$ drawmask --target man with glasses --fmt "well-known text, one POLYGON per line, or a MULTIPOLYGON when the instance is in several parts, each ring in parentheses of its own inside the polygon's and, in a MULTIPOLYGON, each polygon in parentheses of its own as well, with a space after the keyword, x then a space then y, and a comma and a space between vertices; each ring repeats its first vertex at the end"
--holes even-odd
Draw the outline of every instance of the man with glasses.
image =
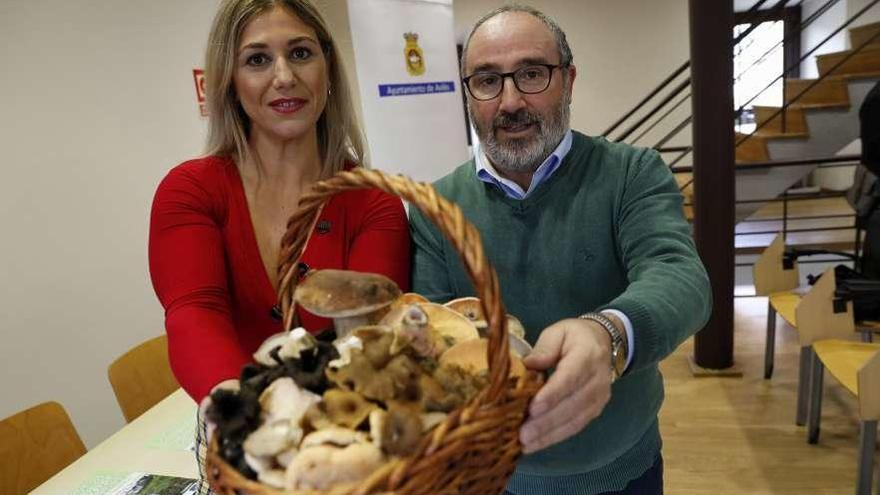
MULTIPOLYGON (((456 202, 480 231, 488 256, 498 272, 503 299, 508 311, 521 319, 535 348, 525 362, 529 368, 552 373, 533 401, 519 436, 525 453, 507 488, 513 494, 601 493, 662 494, 662 464, 657 416, 664 393, 657 363, 708 321, 711 303, 708 278, 698 258, 682 210, 682 198, 670 171, 655 152, 590 137, 569 129, 572 86, 577 73, 564 32, 550 18, 530 7, 506 6, 489 13, 478 21, 465 44, 461 66, 471 120, 479 137, 474 158, 434 184, 440 194, 456 202)), ((475 294, 455 250, 419 211, 410 211, 414 245, 413 288, 437 302, 475 294)))

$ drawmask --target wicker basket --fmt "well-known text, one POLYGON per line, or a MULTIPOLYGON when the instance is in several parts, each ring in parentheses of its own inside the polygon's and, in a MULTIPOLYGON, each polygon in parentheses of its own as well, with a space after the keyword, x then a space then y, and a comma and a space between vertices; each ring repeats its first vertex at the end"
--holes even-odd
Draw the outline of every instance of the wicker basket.
POLYGON ((455 410, 424 439, 413 455, 387 463, 362 482, 346 486, 336 486, 330 491, 281 491, 247 479, 220 458, 216 436, 208 448, 207 471, 211 487, 218 495, 283 495, 332 494, 348 495, 378 493, 415 494, 490 494, 502 492, 521 452, 518 433, 530 401, 543 382, 541 375, 530 371, 520 378, 508 377, 510 364, 505 311, 501 300, 497 275, 485 256, 479 234, 473 225, 466 221, 456 205, 437 195, 431 185, 414 182, 402 176, 390 176, 377 171, 359 168, 341 173, 317 184, 301 199, 299 210, 292 215, 283 241, 280 266, 279 303, 283 311, 285 328, 290 329, 294 322, 293 294, 297 279, 298 263, 325 202, 336 193, 360 188, 376 188, 407 200, 435 223, 458 251, 480 298, 489 326, 488 360, 490 371, 489 385, 467 404, 455 410))

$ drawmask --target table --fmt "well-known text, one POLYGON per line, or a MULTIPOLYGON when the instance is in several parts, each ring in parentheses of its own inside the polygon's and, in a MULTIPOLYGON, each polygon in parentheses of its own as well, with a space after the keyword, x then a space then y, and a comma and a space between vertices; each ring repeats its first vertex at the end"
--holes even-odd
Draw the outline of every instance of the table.
POLYGON ((194 433, 195 417, 197 405, 181 388, 92 449, 88 453, 32 491, 30 495, 69 495, 100 472, 117 472, 121 473, 138 472, 192 478, 198 478, 198 469, 194 453, 184 448, 173 448, 161 446, 161 438, 171 433, 180 434, 184 428, 194 433))

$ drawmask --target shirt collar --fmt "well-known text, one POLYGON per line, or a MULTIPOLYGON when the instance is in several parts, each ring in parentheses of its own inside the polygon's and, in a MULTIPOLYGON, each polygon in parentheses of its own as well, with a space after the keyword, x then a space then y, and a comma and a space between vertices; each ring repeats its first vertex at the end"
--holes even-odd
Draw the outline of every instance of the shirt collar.
POLYGON ((568 130, 559 144, 554 150, 535 171, 528 189, 524 191, 517 183, 500 175, 485 155, 479 142, 475 147, 474 154, 476 173, 479 180, 497 186, 508 198, 520 200, 526 199, 539 185, 545 182, 556 172, 571 148, 573 138, 572 131, 568 130))

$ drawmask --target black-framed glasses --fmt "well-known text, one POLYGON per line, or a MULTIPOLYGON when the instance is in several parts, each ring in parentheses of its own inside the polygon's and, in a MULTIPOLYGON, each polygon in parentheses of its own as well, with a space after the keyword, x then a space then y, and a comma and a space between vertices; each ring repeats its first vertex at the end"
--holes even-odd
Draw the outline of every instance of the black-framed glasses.
POLYGON ((515 71, 506 73, 490 72, 477 72, 462 79, 463 83, 467 88, 472 97, 477 100, 484 101, 494 99, 502 92, 505 78, 511 78, 517 90, 525 94, 535 94, 543 92, 549 87, 554 69, 559 68, 565 68, 568 64, 533 64, 521 68, 515 71))

